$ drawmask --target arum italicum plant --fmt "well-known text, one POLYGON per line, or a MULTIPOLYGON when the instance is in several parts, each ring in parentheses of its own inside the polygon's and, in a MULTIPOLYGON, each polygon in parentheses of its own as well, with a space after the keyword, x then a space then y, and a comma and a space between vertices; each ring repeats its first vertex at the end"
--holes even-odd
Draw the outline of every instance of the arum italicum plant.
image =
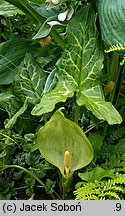
POLYGON ((70 191, 74 171, 84 167, 89 164, 92 160, 93 156, 93 150, 91 144, 83 131, 76 123, 64 117, 64 115, 61 110, 64 108, 59 108, 45 125, 39 129, 38 134, 38 141, 39 149, 43 157, 48 161, 59 169, 62 175, 62 185, 64 192, 70 191))

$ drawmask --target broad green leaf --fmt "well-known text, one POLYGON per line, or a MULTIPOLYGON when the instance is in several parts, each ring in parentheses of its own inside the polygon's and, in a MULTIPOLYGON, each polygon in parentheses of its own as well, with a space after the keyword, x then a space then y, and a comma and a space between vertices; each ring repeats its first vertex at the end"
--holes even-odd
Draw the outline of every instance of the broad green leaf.
POLYGON ((112 169, 104 169, 98 166, 96 167, 91 171, 83 173, 79 173, 78 176, 83 180, 89 182, 101 181, 103 178, 108 178, 106 177, 110 178, 114 178, 115 177, 114 170, 112 169))
POLYGON ((67 27, 67 34, 65 48, 62 54, 62 56, 58 61, 56 65, 56 71, 55 75, 58 80, 56 87, 45 93, 41 99, 40 103, 36 105, 32 111, 32 115, 41 115, 44 113, 50 112, 55 108, 56 103, 61 102, 65 102, 68 97, 73 97, 74 93, 76 93, 76 101, 79 106, 85 105, 97 118, 108 121, 109 124, 120 124, 122 120, 120 115, 110 102, 106 102, 104 96, 99 80, 99 76, 103 67, 103 55, 98 38, 98 34, 96 29, 95 20, 95 15, 92 7, 89 5, 79 10, 69 23, 67 27))
POLYGON ((37 33, 32 39, 35 40, 35 39, 39 39, 47 37, 50 33, 52 29, 52 28, 48 23, 47 25, 47 21, 45 21, 37 33))
POLYGON ((11 100, 9 99, 14 97, 14 95, 10 92, 3 92, 5 93, 0 93, 0 107, 4 109, 7 109, 8 105, 9 102, 7 101, 11 100))
POLYGON ((37 4, 42 4, 46 2, 43 0, 31 0, 29 1, 37 4))
POLYGON ((25 39, 17 37, 15 37, 4 43, 0 46, 0 84, 10 84, 13 80, 15 76, 18 72, 18 70, 17 66, 19 66, 19 65, 24 58, 26 53, 29 52, 31 53, 36 52, 36 45, 34 45, 32 44, 32 40, 25 39))
POLYGON ((100 149, 103 143, 103 138, 104 140, 103 136, 100 136, 99 134, 93 133, 95 134, 90 134, 88 137, 88 138, 90 141, 93 147, 94 153, 93 163, 95 163, 98 155, 100 151, 100 149))
POLYGON ((36 2, 37 3, 30 2, 30 6, 38 13, 46 19, 52 17, 58 17, 58 14, 64 11, 64 7, 62 7, 59 5, 55 7, 48 10, 48 9, 45 5, 45 1, 44 1, 43 5, 41 1, 40 3, 36 2))
POLYGON ((19 68, 19 72, 17 76, 15 78, 13 84, 13 90, 14 94, 18 95, 23 101, 27 100, 29 104, 33 104, 34 105, 38 102, 39 102, 43 91, 44 85, 47 75, 39 64, 30 54, 26 54, 26 55, 23 61, 20 65, 19 68))
POLYGON ((62 26, 64 25, 56 21, 60 21, 58 19, 58 14, 64 11, 63 7, 59 6, 58 6, 54 8, 49 9, 51 10, 46 9, 48 8, 44 6, 46 5, 39 5, 32 3, 29 5, 35 10, 43 17, 46 19, 45 21, 42 25, 37 33, 33 38, 34 39, 38 39, 46 37, 50 34, 52 29, 54 25, 49 25, 48 22, 55 21, 55 26, 62 26))
POLYGON ((49 75, 47 78, 44 89, 44 93, 48 92, 50 90, 55 87, 55 86, 57 82, 57 80, 55 74, 55 70, 53 70, 49 75))
POLYGON ((124 33, 125 25, 125 1, 123 0, 113 1, 115 0, 98 0, 97 6, 98 10, 100 24, 101 32, 102 39, 103 39, 106 46, 109 47, 120 44, 124 45, 123 46, 123 48, 121 48, 121 53, 125 54, 125 31, 124 33))
POLYGON ((18 117, 24 113, 28 107, 28 105, 27 101, 25 101, 23 107, 22 107, 17 111, 19 112, 15 112, 17 113, 5 124, 5 128, 7 129, 11 129, 16 122, 18 117))
POLYGON ((4 15, 11 16, 18 14, 16 13, 21 13, 21 11, 20 11, 15 7, 12 5, 11 5, 8 3, 2 0, 1 0, 0 5, 0 15, 4 15))
MULTIPOLYGON (((5 128, 12 128, 15 123, 17 122, 17 118, 23 114, 27 109, 28 105, 32 106, 37 103, 36 102, 40 101, 41 95, 43 91, 44 87, 44 85, 47 75, 43 70, 39 64, 30 54, 26 54, 26 55, 24 59, 18 68, 18 73, 14 79, 12 87, 13 93, 12 92, 8 90, 9 91, 0 94, 0 107, 6 111, 7 113, 8 111, 9 119, 7 123, 6 121, 5 128)), ((25 116, 25 120, 28 126, 29 123, 27 122, 27 116, 25 116)), ((24 130, 25 128, 25 123, 22 122, 23 128, 24 130)), ((28 118, 31 118, 31 123, 33 119, 30 115, 28 118)), ((18 122, 18 128, 19 126, 19 120, 18 122)), ((21 123, 21 118, 20 121, 21 123)))
MULTIPOLYGON (((0 108, 8 113, 9 119, 12 119, 13 117, 13 115, 14 117, 15 115, 14 120, 16 116, 15 114, 19 112, 18 111, 22 114, 24 112, 20 111, 22 112, 19 111, 22 106, 23 108, 23 102, 13 94, 12 93, 10 90, 7 91, 0 94, 0 108)), ((17 117, 20 115, 16 114, 18 115, 17 117)))
POLYGON ((5 148, 0 154, 0 159, 6 156, 7 154, 7 152, 5 148))
POLYGON ((7 2, 15 6, 21 10, 23 12, 30 18, 36 22, 43 22, 45 21, 44 18, 31 7, 28 0, 4 0, 7 2))
POLYGON ((65 26, 59 22, 55 20, 55 16, 54 18, 52 17, 51 19, 51 17, 47 19, 43 24, 37 33, 32 39, 38 39, 47 37, 51 32, 54 26, 65 26))
POLYGON ((56 111, 48 122, 42 127, 40 129, 38 132, 38 143, 40 151, 43 157, 52 164, 57 167, 58 167, 63 176, 65 177, 64 170, 65 169, 64 162, 64 155, 66 151, 70 151, 71 157, 70 172, 74 172, 76 170, 86 166, 86 165, 90 163, 93 157, 93 150, 91 144, 83 131, 78 125, 70 120, 66 119, 61 111, 62 107, 60 109, 56 111))

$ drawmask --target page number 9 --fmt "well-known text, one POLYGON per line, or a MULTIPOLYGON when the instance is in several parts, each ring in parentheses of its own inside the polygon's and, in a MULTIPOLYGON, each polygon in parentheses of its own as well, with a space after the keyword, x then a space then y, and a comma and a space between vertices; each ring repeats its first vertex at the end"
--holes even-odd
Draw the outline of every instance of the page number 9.
POLYGON ((116 207, 115 211, 121 211, 121 203, 116 203, 116 207))

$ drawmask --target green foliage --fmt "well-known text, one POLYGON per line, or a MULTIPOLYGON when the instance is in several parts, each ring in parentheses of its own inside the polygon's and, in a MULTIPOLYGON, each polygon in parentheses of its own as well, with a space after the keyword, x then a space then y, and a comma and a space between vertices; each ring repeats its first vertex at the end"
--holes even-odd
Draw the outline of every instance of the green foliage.
POLYGON ((114 143, 120 138, 122 138, 125 133, 125 125, 122 126, 112 131, 110 131, 110 134, 109 139, 110 143, 114 143))
POLYGON ((7 181, 3 180, 1 181, 0 194, 0 200, 7 200, 11 199, 11 197, 16 195, 17 194, 14 187, 13 187, 14 185, 14 181, 10 180, 5 180, 7 181))
POLYGON ((125 138, 121 138, 123 139, 120 139, 118 143, 117 144, 117 145, 110 144, 106 145, 106 144, 101 147, 103 148, 101 148, 98 156, 98 160, 100 161, 102 167, 111 169, 114 168, 115 170, 123 173, 125 170, 125 138))
POLYGON ((98 2, 97 0, 97 5, 99 16, 100 25, 101 29, 102 39, 103 39, 105 44, 109 49, 110 52, 110 50, 111 49, 111 51, 118 51, 123 54, 125 52, 123 48, 125 42, 124 31, 123 33, 124 23, 124 11, 125 7, 124 0, 120 0, 115 2, 115 4, 114 5, 114 0, 109 1, 107 0, 99 0, 98 2), (111 46, 112 48, 110 48, 111 46))
POLYGON ((54 192, 53 188, 55 187, 55 182, 51 181, 53 180, 47 179, 46 182, 46 190, 48 194, 52 194, 54 192))
POLYGON ((25 58, 24 59, 21 63, 19 67, 19 71, 17 75, 14 80, 13 85, 13 92, 23 101, 27 100, 28 103, 31 104, 35 105, 40 99, 43 92, 43 89, 45 81, 47 76, 45 72, 41 66, 31 55, 32 54, 26 54, 25 58))
POLYGON ((85 105, 88 109, 92 111, 95 116, 100 119, 107 120, 109 124, 121 123, 121 118, 110 102, 105 102, 104 97, 100 84, 97 79, 103 66, 102 64, 103 58, 103 54, 99 46, 98 38, 96 28, 94 23, 95 17, 93 10, 90 6, 85 6, 87 7, 81 9, 73 18, 69 24, 67 28, 66 46, 61 58, 57 61, 56 76, 58 80, 55 88, 44 94, 39 104, 35 106, 32 112, 33 115, 41 115, 48 112, 52 111, 54 108, 56 103, 61 102, 65 102, 68 97, 73 97, 75 91, 76 94, 76 101, 79 106, 85 105), (75 45, 75 51, 73 50, 75 45))
POLYGON ((9 131, 3 131, 1 132, 0 143, 0 179, 1 184, 0 193, 0 199, 9 199, 13 198, 17 195, 21 198, 20 190, 21 191, 24 187, 25 193, 27 198, 32 196, 35 193, 37 186, 35 179, 32 175, 29 175, 30 173, 35 175, 36 177, 41 179, 45 177, 46 175, 46 171, 47 169, 51 169, 51 167, 46 164, 42 159, 38 151, 38 146, 36 146, 35 139, 35 135, 33 134, 26 134, 24 139, 21 135, 12 133, 9 131), (27 167, 30 172, 26 173, 24 172, 23 168, 24 168, 27 167), (3 170, 7 168, 7 165, 9 169, 9 165, 10 163, 11 172, 10 169, 5 171, 3 170), (22 167, 22 170, 17 169, 17 168, 22 167), (15 154, 15 158, 13 158, 14 153, 15 154), (18 166, 15 165, 18 164, 18 166), (15 170, 14 167, 16 168, 15 170))
POLYGON ((125 114, 124 110, 125 104, 125 83, 124 46, 125 42, 124 31, 124 0, 115 1, 102 0, 60 1, 58 5, 52 4, 46 6, 45 1, 35 0, 7 0, 0 3, 0 109, 0 199, 85 199, 89 200, 94 199, 125 199, 125 114), (71 157, 67 160, 64 156, 66 151, 71 157), (64 116, 61 111, 61 107, 64 107, 64 116), (60 171, 64 176, 60 175, 60 171), (67 166, 65 161, 68 161, 67 166), (56 166, 61 170, 59 171, 56 166))
POLYGON ((1 0, 0 5, 0 15, 6 15, 4 16, 8 15, 6 16, 12 16, 18 13, 21 13, 21 11, 19 11, 19 9, 15 7, 12 5, 11 5, 8 3, 2 0, 1 0))
POLYGON ((11 39, 4 43, 0 46, 0 84, 2 85, 6 85, 11 83, 16 75, 19 71, 19 68, 16 66, 20 66, 19 65, 24 58, 26 53, 29 52, 33 53, 34 52, 35 52, 37 46, 33 44, 32 45, 32 40, 21 38, 15 37, 11 39))
POLYGON ((114 170, 112 169, 107 169, 107 170, 102 168, 98 166, 94 168, 93 167, 92 171, 90 171, 83 173, 79 173, 78 176, 83 180, 89 182, 100 181, 104 178, 109 177, 107 178, 111 178, 115 177, 114 174, 114 170))
POLYGON ((33 195, 34 191, 35 179, 30 177, 31 178, 26 178, 25 182, 26 184, 27 186, 28 184, 28 189, 26 189, 26 193, 29 197, 33 195))
POLYGON ((124 199, 125 187, 125 138, 123 138, 116 144, 118 145, 108 145, 106 144, 102 146, 98 155, 96 163, 98 164, 99 162, 100 166, 96 166, 95 168, 91 168, 91 170, 83 172, 85 173, 78 173, 79 177, 84 181, 76 184, 76 191, 74 191, 74 193, 76 197, 76 199, 87 200, 99 200, 110 199, 108 200, 115 199, 124 199))
POLYGON ((98 182, 98 181, 87 183, 89 184, 84 183, 84 186, 77 189, 74 193, 76 195, 76 199, 79 200, 112 200, 119 200, 123 199, 123 195, 121 194, 124 194, 124 187, 121 185, 125 185, 125 175, 119 175, 119 176, 114 179, 113 179, 106 181, 98 182))

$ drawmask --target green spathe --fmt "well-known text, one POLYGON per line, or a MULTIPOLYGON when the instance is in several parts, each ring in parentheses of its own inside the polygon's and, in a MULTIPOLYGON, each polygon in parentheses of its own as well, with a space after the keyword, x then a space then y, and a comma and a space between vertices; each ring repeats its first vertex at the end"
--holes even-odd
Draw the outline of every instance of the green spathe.
POLYGON ((51 118, 45 125, 45 126, 41 127, 38 133, 38 143, 40 151, 43 157, 52 164, 57 167, 58 167, 62 175, 65 177, 64 170, 64 155, 65 151, 69 151, 71 155, 71 157, 70 172, 74 172, 74 171, 86 166, 87 165, 92 161, 93 155, 93 150, 91 144, 82 130, 78 125, 70 120, 66 119, 61 111, 62 108, 59 108, 54 114, 51 118))

